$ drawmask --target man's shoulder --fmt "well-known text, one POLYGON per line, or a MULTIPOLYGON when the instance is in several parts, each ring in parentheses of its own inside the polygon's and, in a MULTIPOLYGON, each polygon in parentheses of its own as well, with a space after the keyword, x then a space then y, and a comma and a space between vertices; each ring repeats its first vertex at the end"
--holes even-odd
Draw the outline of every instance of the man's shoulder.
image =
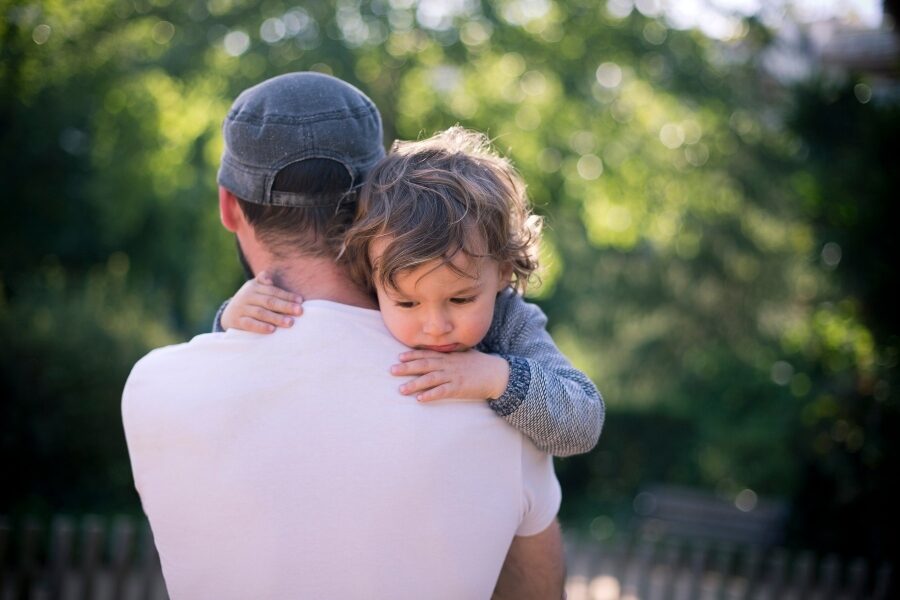
POLYGON ((144 373, 153 372, 173 366, 182 365, 193 357, 206 352, 210 346, 221 344, 224 340, 224 333, 205 333, 196 336, 189 341, 156 348, 151 350, 136 362, 132 369, 130 377, 144 373))
POLYGON ((176 372, 191 368, 191 365, 202 352, 205 345, 215 342, 225 334, 201 334, 187 342, 157 348, 152 350, 138 360, 132 368, 125 383, 122 399, 122 406, 125 413, 139 408, 144 399, 155 396, 160 388, 172 381, 172 375, 176 372))
POLYGON ((199 334, 187 342, 163 347, 150 351, 134 365, 126 382, 123 397, 123 411, 131 405, 150 404, 155 412, 161 404, 169 403, 192 406, 215 394, 229 393, 236 386, 243 388, 252 381, 261 386, 260 377, 300 378, 302 373, 344 370, 351 364, 357 379, 364 378, 368 372, 387 373, 388 368, 404 348, 388 333, 376 311, 365 310, 326 301, 307 301, 303 313, 291 328, 278 330, 271 334, 259 334, 236 330, 220 333, 199 334), (296 371, 287 367, 302 367, 296 371))

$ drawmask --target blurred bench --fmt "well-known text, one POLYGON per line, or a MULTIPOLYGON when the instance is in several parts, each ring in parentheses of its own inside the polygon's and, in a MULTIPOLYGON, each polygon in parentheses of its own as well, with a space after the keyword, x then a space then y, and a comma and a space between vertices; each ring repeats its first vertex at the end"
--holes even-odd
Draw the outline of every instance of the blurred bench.
POLYGON ((731 502, 706 491, 667 485, 653 485, 645 488, 635 497, 633 505, 637 520, 636 529, 645 535, 656 539, 673 537, 687 539, 695 539, 770 547, 781 543, 789 508, 785 502, 761 499, 748 489, 731 502))

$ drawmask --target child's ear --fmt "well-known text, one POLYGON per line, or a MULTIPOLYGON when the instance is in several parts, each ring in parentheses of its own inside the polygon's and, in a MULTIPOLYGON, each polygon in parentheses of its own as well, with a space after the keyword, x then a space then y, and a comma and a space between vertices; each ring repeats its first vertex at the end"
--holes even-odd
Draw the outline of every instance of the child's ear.
POLYGON ((513 269, 511 264, 507 262, 500 264, 500 275, 498 283, 498 292, 503 290, 510 285, 513 269))

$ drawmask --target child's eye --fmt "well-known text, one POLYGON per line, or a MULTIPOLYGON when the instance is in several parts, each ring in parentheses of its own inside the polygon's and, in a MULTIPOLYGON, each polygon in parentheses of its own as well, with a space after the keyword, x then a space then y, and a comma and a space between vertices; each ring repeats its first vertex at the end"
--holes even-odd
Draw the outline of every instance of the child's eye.
POLYGON ((476 295, 471 297, 464 297, 450 298, 450 302, 454 304, 465 304, 473 302, 476 298, 476 295))
POLYGON ((397 301, 394 305, 400 308, 412 308, 414 305, 414 303, 410 301, 397 301))

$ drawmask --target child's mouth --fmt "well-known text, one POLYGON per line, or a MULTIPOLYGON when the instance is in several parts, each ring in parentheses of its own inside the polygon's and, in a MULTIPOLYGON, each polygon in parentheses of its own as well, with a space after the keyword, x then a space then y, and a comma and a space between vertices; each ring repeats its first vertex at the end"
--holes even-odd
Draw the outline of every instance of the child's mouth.
POLYGON ((438 352, 447 353, 456 351, 462 348, 461 344, 455 343, 451 344, 432 346, 420 346, 421 349, 429 350, 438 352))

